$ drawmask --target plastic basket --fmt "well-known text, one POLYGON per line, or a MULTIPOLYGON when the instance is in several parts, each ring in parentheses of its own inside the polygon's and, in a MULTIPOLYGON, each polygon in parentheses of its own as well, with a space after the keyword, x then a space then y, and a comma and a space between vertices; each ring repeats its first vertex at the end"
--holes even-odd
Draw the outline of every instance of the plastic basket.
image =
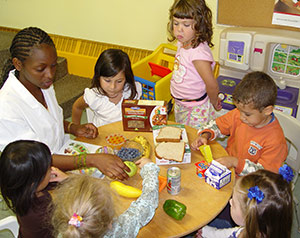
POLYGON ((153 53, 141 60, 132 65, 133 72, 135 76, 135 80, 141 83, 143 92, 141 98, 141 99, 152 100, 163 100, 168 102, 171 98, 170 89, 170 81, 172 74, 177 47, 173 45, 169 44, 161 44, 153 53))

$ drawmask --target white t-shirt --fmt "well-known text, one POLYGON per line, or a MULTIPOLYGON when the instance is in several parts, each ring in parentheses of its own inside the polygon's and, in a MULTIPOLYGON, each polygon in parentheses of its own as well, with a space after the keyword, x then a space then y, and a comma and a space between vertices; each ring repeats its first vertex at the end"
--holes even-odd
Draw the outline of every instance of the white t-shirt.
MULTIPOLYGON (((121 108, 123 99, 128 99, 131 94, 131 91, 129 87, 125 85, 122 98, 118 104, 113 104, 115 103, 110 102, 108 97, 100 94, 96 88, 85 88, 83 97, 86 104, 88 104, 90 109, 91 109, 88 113, 88 122, 93 124, 97 127, 105 125, 114 122, 122 120, 122 113, 121 108)), ((135 99, 140 99, 142 92, 142 88, 140 82, 135 82, 136 86, 137 92, 135 99)))

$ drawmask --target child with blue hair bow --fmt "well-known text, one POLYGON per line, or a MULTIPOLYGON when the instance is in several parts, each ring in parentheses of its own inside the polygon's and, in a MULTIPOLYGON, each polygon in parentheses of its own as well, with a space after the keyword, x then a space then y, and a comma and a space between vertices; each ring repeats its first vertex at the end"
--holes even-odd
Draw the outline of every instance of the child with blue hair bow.
POLYGON ((233 195, 230 201, 231 208, 230 212, 233 220, 239 226, 226 229, 218 229, 207 225, 198 231, 196 237, 199 238, 207 238, 214 237, 223 238, 227 237, 231 238, 258 237, 287 238, 291 237, 293 213, 292 205, 293 199, 290 182, 293 178, 293 171, 289 166, 283 165, 279 170, 279 174, 277 174, 267 170, 259 170, 242 177, 238 179, 233 191, 233 195))

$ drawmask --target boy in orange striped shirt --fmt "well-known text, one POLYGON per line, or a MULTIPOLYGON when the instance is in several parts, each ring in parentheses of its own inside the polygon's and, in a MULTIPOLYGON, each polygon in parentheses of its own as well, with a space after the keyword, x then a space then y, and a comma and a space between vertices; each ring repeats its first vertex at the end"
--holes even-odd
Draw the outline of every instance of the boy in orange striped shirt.
POLYGON ((226 149, 229 156, 218 158, 217 161, 229 168, 234 167, 237 175, 242 176, 260 169, 265 169, 277 173, 279 168, 287 157, 287 146, 283 131, 278 121, 274 115, 273 111, 277 95, 277 89, 276 85, 270 76, 262 72, 253 72, 246 75, 236 87, 233 94, 233 98, 236 108, 215 120, 210 121, 207 125, 201 127, 198 132, 198 136, 191 146, 194 149, 198 149, 200 145, 205 144, 209 141, 219 137, 229 136, 226 149))

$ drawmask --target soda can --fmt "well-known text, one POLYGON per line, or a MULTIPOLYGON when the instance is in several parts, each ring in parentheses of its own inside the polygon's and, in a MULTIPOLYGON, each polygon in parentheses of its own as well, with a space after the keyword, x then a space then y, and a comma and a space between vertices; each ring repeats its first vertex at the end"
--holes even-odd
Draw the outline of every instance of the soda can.
POLYGON ((172 167, 167 170, 167 191, 172 195, 176 195, 180 192, 181 186, 181 172, 179 168, 177 167, 172 167))

